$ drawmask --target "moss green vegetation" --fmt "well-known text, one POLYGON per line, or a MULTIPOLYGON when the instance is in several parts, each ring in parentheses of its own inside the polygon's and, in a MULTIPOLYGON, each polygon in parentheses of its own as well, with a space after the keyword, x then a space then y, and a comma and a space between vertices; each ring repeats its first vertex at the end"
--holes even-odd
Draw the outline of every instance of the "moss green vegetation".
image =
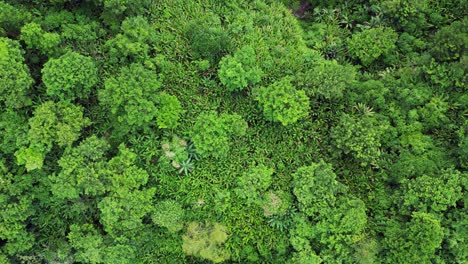
POLYGON ((307 0, 157 0, 49 0, 0 0, 0 264, 7 263, 169 263, 296 263, 300 264, 341 263, 467 263, 467 223, 468 154, 467 89, 468 53, 467 1, 447 0, 337 0, 329 1, 307 0))

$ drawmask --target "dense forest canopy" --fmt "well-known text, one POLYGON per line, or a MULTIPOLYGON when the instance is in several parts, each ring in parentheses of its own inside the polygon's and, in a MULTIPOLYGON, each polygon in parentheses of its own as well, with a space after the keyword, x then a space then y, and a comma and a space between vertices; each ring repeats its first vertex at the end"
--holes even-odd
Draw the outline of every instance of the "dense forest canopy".
POLYGON ((329 0, 191 0, 0 0, 0 263, 346 263, 468 263, 466 210, 468 181, 467 71, 468 67, 468 1, 458 0, 329 0))

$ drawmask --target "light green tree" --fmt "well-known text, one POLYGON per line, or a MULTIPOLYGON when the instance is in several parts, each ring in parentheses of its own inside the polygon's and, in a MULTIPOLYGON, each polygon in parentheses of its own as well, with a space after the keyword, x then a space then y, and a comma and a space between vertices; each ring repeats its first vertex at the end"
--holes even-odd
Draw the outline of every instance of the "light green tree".
POLYGON ((335 207, 338 195, 346 191, 346 187, 337 181, 336 175, 333 171, 332 166, 324 161, 320 161, 319 163, 313 163, 309 166, 301 167, 293 174, 293 192, 299 203, 299 209, 310 216, 316 216, 327 212, 323 210, 335 207))
POLYGON ((261 202, 261 198, 264 193, 270 186, 272 182, 272 176, 274 172, 274 169, 266 167, 265 165, 258 165, 249 168, 246 172, 244 172, 237 182, 238 188, 235 189, 236 194, 240 197, 244 199, 249 204, 257 204, 261 202))
POLYGON ((188 223, 186 234, 182 236, 183 243, 182 247, 183 251, 186 255, 192 255, 204 259, 209 260, 215 263, 219 263, 229 259, 230 257, 229 251, 223 246, 228 237, 227 228, 223 225, 216 223, 205 225, 195 222, 188 223))

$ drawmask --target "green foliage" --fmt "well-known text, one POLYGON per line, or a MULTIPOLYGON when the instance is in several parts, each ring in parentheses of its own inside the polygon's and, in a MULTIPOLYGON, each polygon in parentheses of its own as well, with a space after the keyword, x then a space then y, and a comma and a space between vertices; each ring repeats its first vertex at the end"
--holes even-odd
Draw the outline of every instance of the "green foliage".
POLYGON ((411 222, 400 225, 397 223, 391 223, 385 231, 386 253, 385 263, 428 263, 435 258, 435 250, 440 247, 443 236, 443 229, 440 225, 440 222, 433 215, 419 212, 414 212, 412 215, 411 222))
POLYGON ((309 104, 309 100, 304 91, 296 89, 291 83, 289 78, 284 78, 273 83, 267 87, 262 87, 255 91, 255 100, 258 101, 262 108, 265 118, 270 121, 279 122, 284 126, 295 123, 300 120, 308 116, 310 107, 309 104))
POLYGON ((26 44, 29 49, 37 49, 43 54, 50 56, 56 54, 58 50, 58 47, 62 40, 59 34, 55 33, 44 32, 40 25, 34 22, 29 23, 24 25, 21 29, 21 38, 26 44))
POLYGON ((353 66, 348 65, 344 66, 339 64, 335 61, 324 60, 320 60, 317 64, 303 73, 299 74, 297 78, 300 87, 305 87, 307 92, 318 97, 322 97, 327 99, 340 98, 343 96, 343 92, 352 84, 355 79, 356 72, 353 66))
POLYGON ((34 237, 27 229, 27 219, 34 213, 33 200, 32 196, 28 191, 29 186, 32 184, 32 177, 29 175, 23 175, 14 171, 10 171, 5 165, 5 160, 0 159, 0 239, 5 243, 1 246, 0 250, 8 255, 15 255, 26 251, 32 248, 34 243, 34 237))
POLYGON ((54 143, 61 147, 66 146, 71 146, 72 143, 77 140, 80 135, 80 131, 86 126, 90 125, 90 120, 83 116, 83 108, 70 103, 61 101, 57 103, 48 100, 36 108, 33 115, 28 122, 30 127, 29 132, 29 139, 31 143, 43 144, 50 147, 54 143))
POLYGON ((312 252, 308 250, 306 251, 294 252, 291 261, 291 263, 296 264, 318 264, 323 263, 323 260, 313 252, 312 252))
POLYGON ((439 97, 433 97, 430 102, 428 102, 425 106, 420 109, 421 117, 424 125, 429 129, 440 127, 450 122, 446 115, 449 106, 447 102, 443 98, 439 97))
POLYGON ((127 16, 143 15, 145 11, 150 5, 151 1, 145 0, 135 0, 131 1, 127 0, 92 0, 102 5, 102 10, 101 18, 105 24, 109 25, 112 30, 116 30, 123 19, 127 16))
POLYGON ((17 160, 17 164, 20 165, 24 165, 28 172, 37 169, 41 169, 43 166, 43 164, 47 150, 44 146, 35 144, 37 145, 31 145, 28 147, 23 147, 19 149, 19 150, 15 152, 15 156, 17 160))
POLYGON ((116 116, 118 121, 131 126, 141 127, 148 124, 156 117, 158 110, 152 97, 161 86, 161 83, 155 74, 140 64, 133 64, 128 67, 124 67, 117 76, 105 80, 105 89, 99 91, 99 98, 101 103, 109 107, 111 113, 116 116))
POLYGON ((64 100, 85 99, 91 95, 92 89, 98 82, 97 68, 92 58, 81 55, 75 52, 69 52, 56 59, 51 59, 45 63, 42 72, 42 80, 46 86, 48 95, 64 100))
POLYGON ((301 167, 293 174, 293 192, 299 203, 299 209, 308 215, 311 216, 319 215, 329 208, 334 207, 339 194, 346 190, 345 186, 344 186, 336 180, 336 176, 331 165, 321 160, 319 163, 313 163, 309 166, 301 167))
POLYGON ((345 197, 341 197, 337 202, 337 208, 334 210, 323 216, 324 219, 318 222, 313 228, 313 237, 321 243, 325 245, 325 249, 321 251, 321 256, 325 261, 329 261, 341 259, 344 261, 348 262, 353 259, 350 253, 352 253, 355 244, 363 239, 363 232, 366 228, 367 222, 366 208, 364 203, 359 199, 352 199, 345 197))
POLYGON ((233 56, 230 55, 223 57, 219 64, 218 76, 222 84, 226 86, 227 90, 230 91, 242 90, 247 87, 255 84, 261 81, 261 78, 263 74, 262 70, 257 66, 255 50, 250 46, 245 46, 235 52, 233 56))
POLYGON ((254 167, 250 167, 248 171, 244 172, 239 179, 237 183, 238 188, 235 189, 237 195, 245 200, 248 204, 252 204, 259 203, 262 195, 270 186, 272 182, 272 176, 274 172, 274 169, 269 168, 264 165, 258 165, 254 167))
POLYGON ((183 243, 182 248, 185 254, 190 255, 209 260, 215 263, 219 263, 229 259, 230 257, 229 251, 225 248, 223 246, 228 237, 227 228, 219 223, 215 223, 207 225, 204 225, 197 222, 192 222, 188 224, 186 234, 182 236, 183 243))
POLYGON ((343 114, 340 119, 339 123, 331 129, 331 137, 336 148, 337 148, 345 154, 351 154, 354 159, 359 162, 361 166, 373 165, 377 164, 377 160, 381 154, 380 147, 381 146, 380 139, 385 130, 385 126, 381 124, 380 126, 376 124, 378 122, 374 118, 365 116, 359 117, 355 117, 345 114, 343 114))
POLYGON ((226 157, 230 149, 232 143, 232 139, 238 137, 245 135, 247 128, 247 123, 243 120, 241 116, 235 113, 231 114, 223 113, 219 115, 213 111, 202 113, 198 116, 191 131, 191 138, 195 146, 198 153, 202 156, 206 157, 211 156, 215 158, 221 158, 226 157))
POLYGON ((175 233, 179 231, 183 228, 184 215, 185 213, 183 209, 180 204, 174 201, 170 200, 166 200, 158 203, 154 208, 154 212, 152 216, 153 222, 159 226, 167 228, 171 232, 175 233))
POLYGON ((242 0, 236 1, 130 0, 100 0, 0 1, 0 203, 0 263, 221 263, 467 263, 465 206, 467 185, 468 149, 466 113, 467 97, 466 13, 468 1, 399 0, 343 1, 242 0))
POLYGON ((197 59, 204 59, 208 60, 212 63, 215 63, 221 57, 223 53, 227 51, 231 45, 231 41, 227 33, 222 27, 218 17, 214 16, 210 16, 209 18, 200 18, 190 22, 186 31, 186 36, 190 44, 192 55, 197 59))
MULTIPOLYGON (((149 189, 139 190, 127 190, 123 189, 104 198, 99 202, 98 207, 100 210, 100 221, 107 233, 113 237, 125 236, 132 237, 136 235, 143 227, 142 218, 152 211, 152 207, 151 200, 155 193, 154 187, 149 189)), ((121 177, 130 177, 133 175, 123 175, 121 177)), ((114 176, 118 177, 119 175, 114 176)))
POLYGON ((384 57, 395 48, 395 44, 398 36, 391 28, 385 27, 378 27, 376 28, 368 29, 358 33, 352 35, 352 37, 348 39, 347 43, 348 45, 348 50, 353 58, 358 58, 365 67, 369 65, 382 56, 384 57))
POLYGON ((11 40, 7 38, 0 37, 0 103, 9 108, 18 108, 29 105, 31 104, 31 100, 27 95, 29 89, 33 83, 28 67, 24 63, 23 52, 20 45, 17 41, 11 40))

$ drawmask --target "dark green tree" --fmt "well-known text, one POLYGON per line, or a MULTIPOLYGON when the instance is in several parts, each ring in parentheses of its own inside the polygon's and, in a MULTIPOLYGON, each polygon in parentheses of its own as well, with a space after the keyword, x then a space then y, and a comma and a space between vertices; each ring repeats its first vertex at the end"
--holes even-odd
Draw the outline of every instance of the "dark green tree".
POLYGON ((366 116, 365 115, 356 117, 346 114, 342 114, 339 122, 331 131, 331 138, 333 141, 335 147, 344 154, 349 154, 363 166, 372 165, 376 165, 381 153, 380 149, 381 145, 381 136, 384 132, 386 128, 385 124, 378 124, 377 120, 372 117, 366 116))
POLYGON ((42 79, 47 89, 47 94, 53 97, 65 100, 85 99, 89 97, 98 81, 97 68, 94 61, 91 57, 84 56, 75 52, 69 52, 55 59, 51 59, 45 63, 42 72, 42 79))
POLYGON ((294 123, 308 116, 310 107, 309 99, 303 90, 297 90, 291 83, 291 78, 284 78, 273 83, 267 87, 258 88, 254 92, 255 100, 259 102, 263 110, 264 115, 267 120, 275 122, 279 122, 284 126, 294 123))
POLYGON ((31 103, 31 99, 27 96, 29 89, 33 83, 28 67, 24 64, 23 52, 19 43, 16 41, 6 38, 0 37, 0 102, 4 107, 13 108, 18 108, 32 104, 31 103))
POLYGON ((235 52, 232 56, 230 55, 223 57, 219 64, 218 76, 222 84, 226 86, 227 90, 230 91, 242 90, 247 87, 255 84, 261 81, 261 78, 263 74, 262 70, 257 66, 255 50, 250 46, 245 46, 235 52))
POLYGON ((384 239, 386 248, 384 249, 385 255, 385 263, 430 263, 435 257, 435 253, 436 249, 440 248, 443 237, 443 230, 438 219, 431 214, 417 212, 413 212, 411 222, 401 224, 394 222, 389 223, 385 232, 385 239, 384 239))
POLYGON ((384 57, 396 47, 395 45, 398 36, 396 32, 392 29, 388 27, 384 27, 380 27, 364 30, 361 32, 353 34, 351 38, 349 38, 347 42, 348 46, 348 50, 353 58, 357 58, 361 61, 364 66, 368 66, 380 57, 384 57))
POLYGON ((240 115, 223 113, 219 115, 213 111, 205 112, 198 116, 191 131, 191 138, 199 154, 206 157, 211 156, 215 158, 221 158, 226 157, 231 147, 233 138, 245 135, 247 128, 247 124, 240 115))
POLYGON ((15 154, 20 165, 25 164, 28 170, 41 169, 44 157, 52 148, 54 144, 60 147, 64 147, 71 146, 79 137, 82 129, 91 124, 90 120, 83 116, 83 108, 68 102, 62 101, 55 103, 52 101, 47 101, 36 108, 33 115, 28 122, 30 127, 28 133, 29 147, 23 147, 15 154))

